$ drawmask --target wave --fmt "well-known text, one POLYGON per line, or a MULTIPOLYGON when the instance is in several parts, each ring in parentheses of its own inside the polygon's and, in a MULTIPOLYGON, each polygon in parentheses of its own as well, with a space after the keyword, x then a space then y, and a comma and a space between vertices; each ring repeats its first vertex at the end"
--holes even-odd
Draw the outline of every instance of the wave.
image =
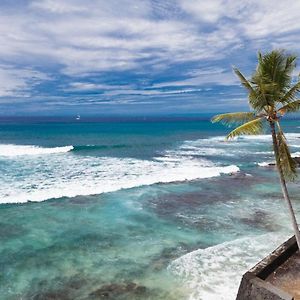
POLYGON ((271 163, 272 164, 275 162, 270 161, 268 162, 263 162, 257 163, 258 166, 263 167, 269 167, 271 163))
POLYGON ((53 198, 68 197, 73 197, 79 195, 99 194, 124 189, 160 183, 166 183, 207 178, 238 172, 239 168, 235 165, 223 166, 218 166, 207 160, 199 159, 189 159, 185 157, 175 157, 169 160, 148 160, 128 158, 101 157, 79 156, 69 155, 59 156, 49 155, 51 156, 38 156, 33 159, 12 160, 10 164, 8 173, 0 173, 0 179, 2 183, 0 187, 0 198, 2 203, 17 203, 29 201, 41 201, 53 198))
POLYGON ((286 239, 286 234, 280 233, 269 233, 264 235, 247 237, 224 243, 204 249, 200 249, 187 254, 173 261, 168 267, 169 271, 176 275, 191 292, 189 300, 213 300, 217 299, 222 300, 233 300, 236 296, 241 278, 244 273, 274 249, 286 239))
POLYGON ((74 152, 85 151, 92 150, 90 151, 101 150, 118 149, 127 148, 131 146, 124 144, 102 145, 79 145, 73 146, 73 145, 57 147, 44 147, 33 145, 26 145, 4 144, 0 145, 0 157, 12 157, 24 155, 39 155, 48 154, 65 153, 70 151, 74 152))
POLYGON ((47 148, 31 145, 21 145, 7 144, 3 144, 1 145, 0 146, 0 156, 7 157, 11 157, 25 155, 40 155, 47 154, 64 153, 68 152, 74 149, 74 147, 73 146, 69 146, 57 147, 47 148))
MULTIPOLYGON (((239 142, 243 142, 256 141, 260 143, 262 143, 269 140, 269 141, 273 140, 270 134, 264 134, 260 135, 244 135, 236 137, 233 140, 238 143, 233 143, 233 141, 229 140, 229 141, 225 139, 225 136, 215 136, 207 138, 200 139, 194 140, 188 140, 183 143, 181 147, 181 148, 193 151, 193 150, 197 150, 200 147, 211 147, 213 143, 213 145, 219 147, 226 147, 230 146, 231 147, 235 145, 239 145, 238 141, 239 142)), ((300 133, 286 133, 285 135, 288 140, 288 141, 299 142, 299 144, 293 145, 292 146, 296 147, 300 147, 300 133)))
POLYGON ((295 153, 291 153, 291 155, 293 158, 298 157, 300 157, 300 152, 293 152, 295 153))
POLYGON ((272 156, 273 155, 273 151, 256 151, 258 152, 253 152, 253 154, 254 154, 257 155, 255 154, 264 155, 271 155, 272 156))
MULTIPOLYGON (((252 140, 263 141, 270 140, 271 142, 272 136, 269 134, 265 134, 261 135, 247 135, 236 137, 235 140, 252 140)), ((289 140, 299 140, 300 138, 300 133, 285 133, 286 138, 289 140)))
MULTIPOLYGON (((272 136, 265 134, 267 135, 244 136, 237 137, 232 141, 226 141, 224 136, 218 136, 201 139, 186 141, 177 149, 165 151, 166 156, 177 154, 193 157, 193 156, 212 157, 219 159, 221 157, 240 157, 258 155, 262 155, 268 157, 273 157, 273 151, 270 151, 272 146, 272 136)), ((300 148, 300 133, 286 133, 287 140, 292 144, 291 147, 300 148)), ((300 152, 296 152, 293 156, 300 156, 300 152)), ((262 166, 267 163, 262 163, 262 166)))
MULTIPOLYGON (((275 164, 275 161, 267 161, 269 162, 263 161, 265 162, 261 162, 257 163, 257 165, 263 167, 267 167, 273 164, 275 164)), ((291 157, 293 158, 300 157, 300 152, 293 152, 295 153, 291 153, 291 157)))
POLYGON ((74 146, 74 147, 73 151, 77 151, 92 150, 98 150, 115 149, 120 149, 130 147, 130 145, 122 144, 114 144, 112 145, 82 145, 74 146))

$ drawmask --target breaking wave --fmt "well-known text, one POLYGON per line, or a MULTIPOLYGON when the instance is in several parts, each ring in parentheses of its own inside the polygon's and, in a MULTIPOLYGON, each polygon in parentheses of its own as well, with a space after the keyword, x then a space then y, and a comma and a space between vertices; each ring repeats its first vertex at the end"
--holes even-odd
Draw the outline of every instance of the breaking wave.
MULTIPOLYGON (((23 156, 21 160, 17 157, 9 161, 9 166, 6 172, 1 172, 0 179, 2 183, 0 187, 0 198, 2 203, 13 203, 31 201, 41 201, 53 198, 68 197, 73 197, 79 195, 84 195, 97 194, 115 191, 122 189, 130 188, 159 183, 165 183, 213 177, 240 171, 238 167, 234 165, 226 165, 228 166, 217 165, 208 160, 202 159, 192 159, 178 155, 171 157, 158 157, 151 160, 146 160, 129 158, 78 156, 71 153, 67 155, 53 154, 50 151, 51 155, 29 156, 23 156)), ((70 149, 65 147, 65 151, 70 149)))
POLYGON ((74 149, 74 147, 72 146, 54 147, 50 148, 46 148, 37 146, 29 145, 19 145, 7 144, 4 144, 0 145, 0 156, 7 157, 11 157, 25 155, 39 155, 48 154, 65 153, 70 151, 74 149))
POLYGON ((280 233, 269 233, 264 235, 247 237, 224 243, 204 249, 200 249, 187 254, 175 260, 169 265, 168 269, 179 278, 188 289, 192 291, 189 300, 234 300, 236 296, 242 275, 273 250, 286 239, 286 234, 280 233))

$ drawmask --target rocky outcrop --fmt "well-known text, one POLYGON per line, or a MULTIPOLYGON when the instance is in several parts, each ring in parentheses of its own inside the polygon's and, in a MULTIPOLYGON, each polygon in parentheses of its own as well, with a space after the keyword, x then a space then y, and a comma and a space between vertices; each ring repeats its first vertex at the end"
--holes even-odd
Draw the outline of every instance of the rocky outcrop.
POLYGON ((89 296, 93 299, 117 299, 120 297, 125 295, 138 297, 136 296, 141 295, 142 295, 146 293, 147 292, 147 288, 145 286, 141 286, 133 282, 128 282, 130 283, 119 284, 115 283, 104 285, 100 288, 92 292, 89 296))

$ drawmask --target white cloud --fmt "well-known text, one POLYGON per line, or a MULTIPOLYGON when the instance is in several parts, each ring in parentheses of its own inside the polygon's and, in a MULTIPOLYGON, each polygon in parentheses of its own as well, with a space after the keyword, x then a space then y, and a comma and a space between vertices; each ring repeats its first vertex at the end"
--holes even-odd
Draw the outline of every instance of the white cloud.
POLYGON ((202 0, 183 0, 179 2, 181 2, 182 8, 199 19, 206 22, 216 22, 224 13, 224 1, 220 0, 200 1, 202 0))
POLYGON ((282 1, 264 0, 246 0, 242 1, 236 0, 212 0, 208 1, 198 0, 179 0, 182 9, 199 21, 211 23, 211 25, 218 27, 228 23, 231 24, 233 29, 241 36, 245 36, 249 38, 255 38, 268 37, 273 34, 273 38, 282 34, 289 33, 300 29, 299 19, 300 3, 299 1, 291 0, 282 1))
POLYGON ((202 89, 189 88, 183 89, 162 90, 158 89, 144 90, 137 89, 133 89, 127 88, 129 89, 118 90, 120 89, 112 90, 104 92, 104 95, 109 96, 117 96, 132 95, 141 96, 139 95, 148 96, 157 96, 157 95, 161 96, 165 96, 179 94, 189 93, 193 93, 202 91, 202 89))
POLYGON ((33 8, 39 9, 53 13, 63 14, 68 13, 80 13, 88 11, 88 7, 86 6, 84 2, 73 1, 73 3, 70 1, 65 1, 47 0, 37 1, 35 0, 29 5, 33 8))
POLYGON ((99 84, 84 82, 74 82, 70 83, 69 87, 64 90, 79 91, 91 91, 98 90, 109 89, 112 87, 109 85, 103 84, 99 84))
POLYGON ((281 2, 254 0, 173 0, 135 0, 28 0, 21 9, 0 10, 0 63, 4 64, 0 70, 0 96, 29 95, 30 89, 40 82, 50 78, 35 69, 50 69, 59 75, 70 77, 66 82, 74 81, 68 86, 64 83, 57 85, 64 91, 100 91, 107 97, 122 95, 164 96, 169 94, 192 93, 213 85, 233 86, 238 83, 227 62, 235 59, 237 54, 242 64, 259 48, 282 47, 291 49, 297 53, 300 49, 299 37, 300 25, 299 21, 300 1, 288 0, 281 2), (125 79, 128 73, 157 79, 153 86, 150 79, 144 86, 120 84, 107 84, 106 78, 100 76, 105 72, 123 72, 125 79), (170 77, 175 79, 169 80, 166 72, 173 66, 178 66, 170 77), (87 82, 88 75, 98 75, 98 81, 87 82))
POLYGON ((201 69, 192 71, 187 73, 188 78, 183 80, 169 81, 156 84, 152 87, 158 88, 169 87, 192 86, 196 86, 201 87, 209 85, 221 85, 228 86, 237 85, 240 83, 233 74, 231 70, 227 70, 222 68, 207 68, 205 69, 201 69))
POLYGON ((8 66, 4 65, 0 65, 0 97, 7 96, 17 96, 28 97, 30 94, 31 87, 45 80, 50 80, 49 76, 43 73, 30 69, 14 69, 8 66))
POLYGON ((232 47, 240 41, 233 31, 227 28, 212 32, 200 32, 197 24, 176 18, 160 19, 152 18, 156 7, 149 1, 140 1, 133 5, 131 1, 86 1, 83 6, 82 1, 56 0, 34 1, 28 10, 22 15, 1 16, 0 31, 0 54, 10 60, 25 60, 30 61, 34 59, 41 61, 54 63, 63 66, 63 73, 70 75, 80 75, 84 73, 112 70, 128 70, 142 68, 146 65, 157 65, 159 70, 163 65, 172 63, 216 58, 224 55, 223 51, 230 46, 232 47))
POLYGON ((299 31, 300 27, 299 20, 300 2, 292 0, 281 1, 276 1, 276 5, 273 1, 269 0, 267 1, 256 1, 256 4, 251 11, 249 18, 245 18, 241 23, 241 27, 244 31, 247 36, 251 38, 268 37, 271 35, 275 41, 276 37, 284 34, 293 33, 293 31, 299 31))

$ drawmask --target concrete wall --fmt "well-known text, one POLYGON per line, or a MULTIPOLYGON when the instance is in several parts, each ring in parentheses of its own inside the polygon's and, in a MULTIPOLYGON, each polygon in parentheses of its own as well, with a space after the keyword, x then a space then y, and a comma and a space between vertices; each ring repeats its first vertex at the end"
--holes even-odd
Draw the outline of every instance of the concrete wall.
POLYGON ((294 300, 293 296, 277 288, 270 283, 264 280, 298 250, 298 249, 295 237, 293 237, 281 245, 273 252, 265 258, 254 267, 248 272, 243 275, 236 300, 294 300))
POLYGON ((243 276, 239 289, 238 294, 236 299, 239 300, 293 300, 294 298, 290 295, 273 286, 272 284, 268 283, 248 272, 243 276))

